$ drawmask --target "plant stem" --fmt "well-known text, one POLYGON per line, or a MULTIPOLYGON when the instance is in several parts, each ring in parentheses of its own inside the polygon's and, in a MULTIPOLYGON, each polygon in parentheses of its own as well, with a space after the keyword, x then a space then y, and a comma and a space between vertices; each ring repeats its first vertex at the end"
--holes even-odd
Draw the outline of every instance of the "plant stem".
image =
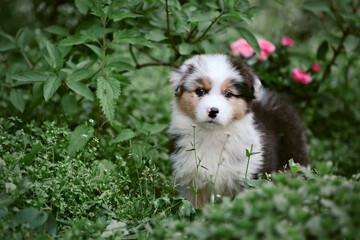
POLYGON ((177 54, 179 54, 179 50, 176 47, 176 46, 173 41, 173 35, 171 34, 170 27, 170 21, 168 5, 168 0, 165 0, 165 8, 166 14, 167 28, 168 38, 170 43, 172 47, 176 53, 177 54))
POLYGON ((33 70, 34 68, 26 53, 22 48, 20 51, 23 56, 25 59, 30 69, 33 70))
POLYGON ((194 198, 195 204, 195 208, 197 208, 197 201, 198 193, 199 175, 199 167, 201 162, 199 158, 198 160, 196 149, 196 127, 194 124, 193 129, 193 146, 195 159, 196 167, 196 172, 195 185, 195 189, 193 189, 195 196, 195 200, 194 198))
POLYGON ((216 172, 214 180, 212 183, 212 196, 214 196, 214 197, 211 198, 212 204, 213 206, 214 204, 215 194, 215 184, 217 180, 219 169, 224 160, 222 157, 223 152, 224 152, 225 147, 230 136, 230 134, 227 134, 221 151, 218 163, 216 172))
POLYGON ((194 44, 199 42, 202 41, 202 40, 205 36, 207 33, 215 23, 219 20, 221 16, 225 14, 225 12, 222 12, 213 20, 212 21, 208 27, 202 34, 199 38, 193 41, 188 41, 189 44, 194 44))

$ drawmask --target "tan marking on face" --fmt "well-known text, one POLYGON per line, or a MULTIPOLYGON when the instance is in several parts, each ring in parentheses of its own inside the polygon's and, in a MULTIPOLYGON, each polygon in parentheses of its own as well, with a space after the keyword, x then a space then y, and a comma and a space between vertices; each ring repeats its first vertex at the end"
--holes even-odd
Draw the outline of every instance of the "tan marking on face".
POLYGON ((240 98, 233 97, 229 99, 229 103, 231 106, 233 110, 234 116, 233 114, 233 119, 235 120, 239 120, 243 118, 247 111, 247 102, 240 98))
POLYGON ((208 92, 211 88, 211 82, 207 80, 203 80, 203 79, 199 81, 200 87, 202 87, 206 89, 208 92))
MULTIPOLYGON (((233 110, 234 115, 233 118, 234 120, 238 120, 242 118, 243 118, 247 111, 247 102, 242 99, 234 96, 228 99, 228 100, 233 110)), ((225 91, 230 91, 233 95, 237 95, 239 94, 237 89, 233 86, 231 80, 226 80, 221 86, 221 94, 223 94, 224 96, 225 91)))
POLYGON ((178 103, 181 111, 191 118, 194 119, 196 118, 196 108, 199 102, 199 98, 196 94, 195 92, 191 91, 192 92, 186 91, 180 96, 178 103))

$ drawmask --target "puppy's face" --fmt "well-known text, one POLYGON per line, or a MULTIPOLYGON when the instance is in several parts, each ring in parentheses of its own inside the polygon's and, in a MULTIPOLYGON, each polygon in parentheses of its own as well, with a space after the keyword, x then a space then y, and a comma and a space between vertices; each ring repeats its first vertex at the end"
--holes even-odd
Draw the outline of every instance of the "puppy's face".
POLYGON ((176 103, 178 108, 181 113, 186 115, 202 126, 209 128, 214 128, 220 126, 226 126, 235 120, 241 119, 248 112, 248 105, 254 98, 261 84, 257 77, 252 73, 251 69, 241 62, 230 58, 224 55, 198 55, 188 60, 177 70, 172 73, 171 79, 175 93, 176 103))

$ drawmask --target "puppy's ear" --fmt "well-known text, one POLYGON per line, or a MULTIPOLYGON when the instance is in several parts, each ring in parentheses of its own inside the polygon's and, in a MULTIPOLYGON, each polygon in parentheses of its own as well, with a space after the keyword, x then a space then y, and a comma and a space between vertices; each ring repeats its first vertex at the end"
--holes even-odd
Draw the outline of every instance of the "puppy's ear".
POLYGON ((178 96, 182 91, 182 87, 184 80, 183 75, 180 69, 178 69, 174 71, 170 74, 170 81, 172 84, 173 90, 175 95, 178 96))
POLYGON ((262 84, 258 77, 255 74, 253 80, 254 95, 255 99, 259 97, 260 95, 261 90, 262 86, 262 84))
POLYGON ((187 77, 194 72, 195 68, 194 69, 194 65, 190 64, 183 64, 180 68, 174 71, 170 74, 170 81, 172 84, 173 89, 176 96, 181 95, 184 89, 183 90, 183 86, 185 82, 187 77))

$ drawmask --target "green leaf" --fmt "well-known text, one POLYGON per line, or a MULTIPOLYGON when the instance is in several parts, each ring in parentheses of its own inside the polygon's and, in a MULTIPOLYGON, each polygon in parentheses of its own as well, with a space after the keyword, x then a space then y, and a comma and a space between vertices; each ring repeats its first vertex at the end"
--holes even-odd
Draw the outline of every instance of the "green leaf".
POLYGON ((23 223, 28 223, 32 229, 33 228, 40 226, 46 222, 47 217, 47 213, 39 210, 35 208, 26 208, 21 210, 15 215, 14 219, 14 223, 15 225, 16 226, 23 223))
POLYGON ((43 82, 47 80, 49 74, 44 72, 24 72, 17 74, 11 77, 14 79, 18 81, 33 83, 36 82, 43 82))
POLYGON ((15 40, 16 45, 20 47, 22 49, 24 49, 26 45, 27 45, 30 40, 30 30, 27 28, 22 28, 20 29, 19 29, 16 35, 15 40))
POLYGON ((10 41, 10 42, 14 42, 15 40, 12 36, 4 32, 0 31, 0 36, 1 36, 10 41))
POLYGON ((77 45, 89 42, 93 42, 97 40, 98 38, 98 36, 93 32, 89 30, 84 30, 79 33, 74 35, 68 36, 67 38, 63 39, 59 42, 59 45, 64 46, 70 46, 77 45))
POLYGON ((36 156, 36 154, 40 151, 42 147, 41 144, 37 144, 33 146, 30 152, 26 155, 25 156, 22 160, 23 161, 25 165, 29 165, 33 160, 36 156))
POLYGON ((68 149, 68 153, 70 157, 73 157, 76 153, 78 151, 81 149, 83 149, 88 141, 92 138, 94 133, 94 129, 91 127, 87 126, 84 124, 81 125, 75 128, 75 129, 71 134, 68 149))
POLYGON ((120 93, 120 84, 116 79, 112 78, 104 79, 103 77, 99 77, 97 80, 97 96, 100 100, 100 104, 105 115, 108 119, 109 121, 113 121, 114 117, 116 100, 119 97, 120 93))
POLYGON ((257 40, 253 34, 245 28, 239 27, 237 29, 242 37, 245 39, 254 50, 257 55, 261 55, 261 51, 257 40))
POLYGON ((16 48, 16 46, 13 42, 5 41, 3 42, 1 42, 0 45, 0 52, 2 52, 14 49, 16 48))
POLYGON ((302 8, 303 8, 312 12, 316 13, 320 11, 330 11, 328 1, 326 0, 310 0, 303 2, 302 8))
POLYGON ((181 43, 179 46, 179 53, 182 55, 187 55, 191 53, 194 49, 194 45, 192 45, 185 43, 181 43))
POLYGON ((14 107, 20 111, 21 112, 23 112, 25 108, 25 102, 24 100, 22 91, 19 89, 12 89, 10 93, 10 101, 14 107))
POLYGON ((149 31, 145 34, 145 38, 152 41, 157 41, 155 42, 161 41, 167 39, 167 36, 164 35, 164 32, 157 29, 149 31))
POLYGON ((59 77, 54 74, 51 74, 45 82, 44 86, 44 90, 43 92, 45 101, 47 101, 53 96, 60 86, 61 85, 61 81, 59 77))
POLYGON ((87 1, 81 0, 75 0, 75 5, 77 9, 78 9, 80 13, 84 14, 88 14, 87 13, 89 9, 89 5, 85 2, 87 1))
POLYGON ((192 13, 188 21, 191 22, 205 22, 210 21, 216 18, 219 14, 219 12, 213 11, 207 12, 197 11, 193 13, 192 13))
POLYGON ((91 49, 99 58, 102 58, 102 49, 97 46, 90 44, 84 44, 91 49))
POLYGON ((325 60, 327 52, 328 52, 329 47, 327 41, 323 41, 320 45, 317 51, 317 59, 320 60, 325 60))
POLYGON ((127 18, 132 18, 143 17, 142 15, 136 14, 129 12, 118 12, 118 11, 115 13, 110 15, 109 18, 110 20, 119 21, 120 21, 127 18))
POLYGON ((80 82, 76 81, 67 81, 66 85, 72 90, 76 93, 82 96, 83 96, 89 100, 92 101, 94 100, 94 96, 93 94, 87 86, 80 82))
POLYGON ((119 30, 114 32, 113 37, 114 42, 120 44, 129 44, 140 45, 145 46, 150 48, 154 47, 154 44, 149 41, 144 39, 144 37, 139 35, 140 34, 134 31, 136 30, 123 29, 125 30, 119 30))
POLYGON ((119 135, 114 139, 110 140, 110 144, 118 143, 121 142, 129 140, 136 136, 136 133, 134 132, 130 129, 123 129, 119 135))
POLYGON ((167 124, 156 124, 158 125, 154 125, 144 126, 142 130, 146 132, 149 132, 151 134, 157 134, 165 130, 168 126, 167 124))
POLYGON ((190 31, 190 25, 188 17, 184 11, 180 10, 178 10, 170 9, 170 11, 180 23, 183 28, 187 31, 190 31))
POLYGON ((49 26, 45 28, 44 27, 44 31, 46 31, 46 32, 62 36, 69 36, 70 34, 68 30, 69 29, 64 28, 60 26, 54 25, 50 25, 52 26, 49 26))
POLYGON ((82 80, 90 78, 93 74, 93 71, 86 69, 78 69, 76 70, 72 73, 70 75, 68 80, 71 81, 82 81, 82 80))
POLYGON ((106 65, 108 67, 114 67, 118 70, 124 70, 131 71, 135 71, 135 67, 128 63, 119 61, 115 61, 117 62, 112 62, 106 65))
POLYGON ((105 159, 100 161, 99 162, 98 164, 97 177, 102 178, 103 178, 106 173, 109 173, 115 170, 116 167, 115 166, 111 161, 105 159))
POLYGON ((62 97, 61 103, 64 110, 67 114, 72 115, 77 113, 78 111, 78 105, 74 95, 67 94, 62 97))
POLYGON ((47 221, 46 221, 44 226, 46 230, 50 235, 55 236, 56 236, 57 231, 56 224, 56 219, 54 215, 50 212, 48 215, 47 221))
MULTIPOLYGON (((64 61, 61 53, 59 49, 48 41, 46 44, 46 47, 49 54, 51 60, 49 64, 51 65, 49 66, 58 71, 59 70, 62 68, 63 64, 64 61)), ((47 61, 49 62, 49 60, 47 61)))

